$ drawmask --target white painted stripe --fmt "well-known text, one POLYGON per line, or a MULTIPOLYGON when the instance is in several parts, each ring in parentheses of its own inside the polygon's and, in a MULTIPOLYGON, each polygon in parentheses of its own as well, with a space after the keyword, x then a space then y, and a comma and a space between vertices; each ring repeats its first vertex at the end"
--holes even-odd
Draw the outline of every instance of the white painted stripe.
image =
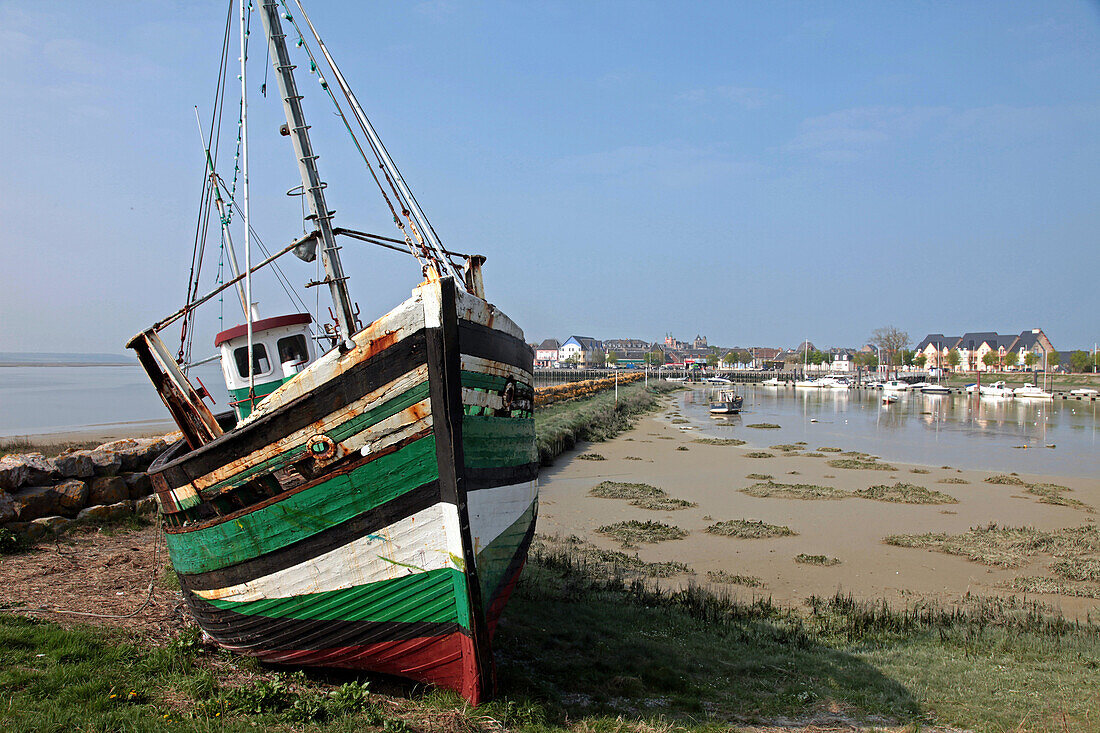
POLYGON ((422 283, 415 292, 423 299, 424 321, 426 328, 439 328, 442 324, 442 312, 441 289, 438 281, 422 283))
POLYGON ((248 582, 217 589, 196 591, 197 596, 207 599, 217 599, 235 602, 247 602, 339 590, 449 567, 461 570, 462 552, 457 508, 453 504, 440 503, 396 522, 384 529, 297 565, 248 582))
POLYGON ((533 379, 531 373, 511 365, 496 361, 470 355, 462 354, 460 358, 460 366, 462 370, 482 373, 505 378, 513 378, 525 384, 531 384, 533 379))
POLYGON ((468 509, 471 533, 475 554, 488 545, 515 523, 537 498, 538 492, 537 480, 517 484, 468 492, 468 509))
POLYGON ((496 410, 503 409, 504 403, 503 397, 498 394, 478 391, 473 389, 464 387, 462 390, 462 402, 464 405, 495 409, 496 410))
MULTIPOLYGON (((403 393, 428 379, 427 365, 422 365, 314 423, 239 459, 220 467, 193 481, 194 487, 200 490, 230 478, 284 452, 302 444, 312 436, 332 429, 352 418, 381 404, 403 393)), ((356 450, 370 440, 364 440, 355 445, 349 445, 348 450, 356 450)), ((401 418, 402 412, 394 417, 401 418)), ((427 404, 426 400, 418 404, 427 404)), ((424 411, 430 413, 430 407, 424 411)), ((403 419, 408 422, 409 416, 403 419)))

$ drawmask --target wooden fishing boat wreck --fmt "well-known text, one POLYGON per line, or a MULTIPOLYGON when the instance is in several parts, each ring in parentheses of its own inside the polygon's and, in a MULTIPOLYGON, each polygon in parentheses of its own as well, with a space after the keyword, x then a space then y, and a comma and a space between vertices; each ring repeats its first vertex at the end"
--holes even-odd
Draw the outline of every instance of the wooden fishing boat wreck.
MULTIPOLYGON (((526 559, 537 512, 537 458, 533 426, 532 352, 516 324, 484 298, 480 256, 468 256, 459 266, 443 248, 299 3, 296 9, 331 69, 331 79, 347 101, 365 149, 376 155, 397 206, 391 210, 424 276, 408 300, 361 328, 350 298, 334 237, 383 238, 333 227, 302 110, 281 19, 293 24, 314 65, 313 49, 284 3, 258 2, 287 124, 314 230, 253 268, 248 256, 246 53, 241 52, 243 205, 246 267, 227 282, 143 331, 129 342, 185 437, 150 469, 162 511, 171 563, 178 574, 187 607, 206 634, 228 649, 275 663, 371 670, 452 688, 477 705, 494 691, 491 638, 526 559), (238 288, 245 323, 218 334, 219 359, 236 409, 216 417, 204 403, 205 387, 195 388, 158 334, 171 322, 192 318, 196 307, 230 286, 238 288), (257 320, 250 305, 251 274, 290 250, 309 261, 319 250, 336 322, 314 334, 315 318, 303 312, 257 320), (317 343, 331 347, 316 357, 317 343)), ((226 200, 211 162, 208 194, 221 210, 241 204, 226 200)), ((248 10, 240 3, 241 45, 245 45, 248 10)), ((223 242, 231 238, 223 215, 223 242)))

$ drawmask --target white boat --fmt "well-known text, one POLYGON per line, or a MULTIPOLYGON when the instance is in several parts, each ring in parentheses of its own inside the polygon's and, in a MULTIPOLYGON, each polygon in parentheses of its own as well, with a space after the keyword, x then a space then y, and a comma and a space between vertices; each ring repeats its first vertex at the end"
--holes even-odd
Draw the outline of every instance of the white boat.
POLYGON ((966 385, 965 390, 967 394, 973 394, 978 391, 978 387, 977 383, 970 383, 972 384, 966 385))
POLYGON ((882 389, 885 391, 894 392, 908 391, 911 387, 908 383, 898 380, 890 380, 883 383, 882 389))
POLYGON ((669 377, 665 380, 671 382, 684 382, 686 381, 686 377, 669 377))
POLYGON ((733 383, 731 379, 715 376, 704 378, 703 382, 707 384, 712 384, 729 385, 733 383))
POLYGON ((874 380, 872 381, 866 382, 864 386, 869 389, 882 389, 883 385, 883 382, 878 380, 874 380))
POLYGON ((909 385, 911 390, 922 390, 927 387, 937 386, 935 384, 930 382, 925 381, 916 382, 909 385))
POLYGON ((797 388, 818 388, 822 386, 821 381, 817 379, 805 379, 795 381, 794 386, 797 388))
POLYGON ((884 391, 881 399, 882 399, 883 404, 890 404, 898 402, 899 398, 898 393, 889 391, 884 391))
POLYGON ((1053 394, 1049 393, 1034 385, 1026 385, 1013 390, 1014 398, 1053 400, 1053 394))
POLYGON ((769 379, 762 382, 761 385, 767 387, 782 387, 786 386, 786 381, 781 381, 778 377, 774 377, 769 379))
POLYGON ((819 387, 827 389, 841 389, 846 390, 850 388, 850 384, 847 378, 842 376, 830 376, 819 379, 819 387))
POLYGON ((1079 388, 1070 391, 1069 394, 1072 396, 1095 397, 1100 395, 1097 389, 1089 388, 1079 388))
POLYGON ((940 395, 950 394, 950 388, 945 385, 939 384, 931 384, 931 385, 923 387, 920 390, 923 394, 940 395))
POLYGON ((990 385, 980 387, 980 396, 999 398, 1009 399, 1014 396, 1014 390, 1006 385, 1005 381, 999 381, 990 385))

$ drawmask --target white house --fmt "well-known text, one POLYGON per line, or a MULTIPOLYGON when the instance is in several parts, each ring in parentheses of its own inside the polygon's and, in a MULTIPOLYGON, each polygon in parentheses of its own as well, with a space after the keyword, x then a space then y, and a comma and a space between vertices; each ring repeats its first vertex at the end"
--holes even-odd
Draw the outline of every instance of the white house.
POLYGON ((560 361, 559 352, 561 344, 555 339, 545 339, 536 349, 535 353, 534 366, 542 368, 548 368, 553 366, 560 361))
POLYGON ((600 341, 591 337, 577 336, 572 336, 559 347, 559 361, 564 362, 576 357, 576 363, 585 364, 592 362, 595 352, 602 352, 603 347, 600 341))

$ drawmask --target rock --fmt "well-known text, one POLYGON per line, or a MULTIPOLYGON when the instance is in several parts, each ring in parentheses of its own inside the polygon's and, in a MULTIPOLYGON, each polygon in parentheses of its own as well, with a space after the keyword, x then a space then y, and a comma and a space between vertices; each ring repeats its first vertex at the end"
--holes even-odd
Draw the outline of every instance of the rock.
POLYGON ((158 510, 158 501, 156 495, 150 495, 134 500, 134 512, 137 514, 156 514, 158 510))
POLYGON ((84 482, 74 478, 51 487, 58 495, 58 502, 65 514, 74 514, 85 506, 89 499, 89 486, 84 482))
POLYGON ((7 524, 5 528, 11 530, 12 532, 28 541, 34 541, 40 538, 45 534, 47 530, 46 526, 29 521, 27 522, 14 522, 7 524))
POLYGON ((26 488, 12 496, 16 507, 17 516, 25 522, 41 517, 62 513, 61 496, 53 486, 35 486, 26 488))
POLYGON ((119 476, 101 476, 92 480, 87 503, 93 505, 112 504, 129 499, 129 489, 125 480, 119 476))
POLYGON ((90 456, 90 451, 82 450, 71 450, 58 455, 52 459, 52 463, 61 476, 75 478, 87 478, 94 475, 94 465, 90 456))
POLYGON ((124 517, 132 513, 133 509, 132 502, 127 500, 108 505, 100 505, 90 506, 81 511, 77 517, 78 521, 96 520, 101 521, 117 519, 124 517))
POLYGON ((126 472, 144 471, 166 448, 166 444, 163 438, 150 438, 148 439, 126 439, 116 441, 99 446, 96 450, 103 450, 112 452, 119 456, 121 463, 121 471, 126 472))
POLYGON ((38 485, 43 484, 59 476, 57 470, 49 460, 39 453, 6 455, 0 459, 0 488, 9 491, 13 491, 28 485, 38 485))
POLYGON ((117 474, 121 468, 122 462, 121 458, 116 452, 97 448, 89 452, 89 456, 93 464, 95 476, 112 476, 117 474))
POLYGON ((122 477, 128 488, 128 498, 133 499, 137 499, 151 494, 153 490, 151 480, 147 474, 142 472, 123 474, 122 477))
POLYGON ((0 489, 0 525, 17 518, 17 511, 15 503, 11 495, 0 489))
POLYGON ((61 516, 53 516, 41 517, 32 521, 31 524, 43 526, 46 531, 52 532, 56 534, 62 530, 71 523, 71 520, 61 516))

